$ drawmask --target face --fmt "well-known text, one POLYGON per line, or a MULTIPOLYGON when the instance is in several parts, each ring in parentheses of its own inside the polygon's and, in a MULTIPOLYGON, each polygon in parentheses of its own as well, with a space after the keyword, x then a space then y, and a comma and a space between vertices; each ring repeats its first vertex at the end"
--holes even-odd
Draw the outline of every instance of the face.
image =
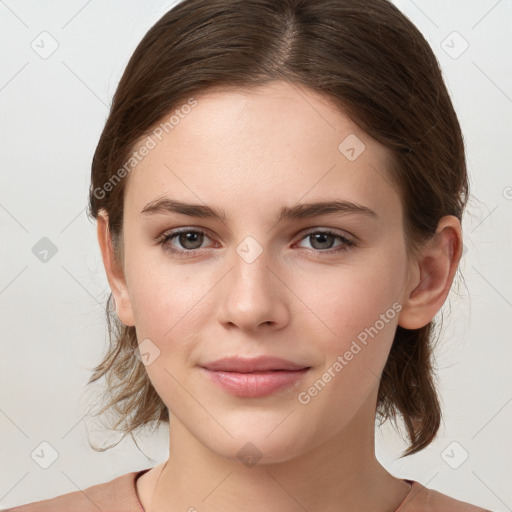
POLYGON ((265 459, 282 462, 342 433, 356 417, 361 405, 375 399, 380 376, 388 355, 409 284, 409 269, 405 246, 402 207, 398 192, 390 178, 391 159, 386 149, 361 130, 325 98, 309 90, 277 81, 258 89, 214 90, 196 97, 197 103, 143 158, 129 176, 125 193, 124 226, 124 274, 127 298, 115 297, 121 322, 135 326, 142 353, 146 353, 146 370, 154 387, 170 411, 171 425, 178 420, 203 446, 232 459, 247 441, 256 446, 265 459), (224 388, 217 381, 232 382, 228 374, 204 371, 203 366, 224 357, 254 358, 267 355, 284 359, 308 370, 261 376, 259 388, 250 376, 247 386, 235 379, 234 388, 224 388), (222 212, 221 219, 189 209, 178 212, 151 208, 164 198, 222 212), (363 208, 311 210, 305 204, 343 201, 363 208), (278 377, 288 384, 271 389, 278 377), (288 215, 279 216, 286 206, 288 215))

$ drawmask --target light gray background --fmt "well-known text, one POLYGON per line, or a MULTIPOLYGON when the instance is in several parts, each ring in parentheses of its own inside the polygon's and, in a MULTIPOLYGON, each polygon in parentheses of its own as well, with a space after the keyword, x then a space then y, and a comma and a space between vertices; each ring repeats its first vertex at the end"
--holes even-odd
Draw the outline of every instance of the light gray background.
MULTIPOLYGON (((102 454, 92 451, 87 444, 85 383, 107 346, 104 305, 109 292, 93 225, 85 217, 91 158, 108 113, 108 106, 125 65, 144 33, 173 5, 162 1, 81 0, 44 2, 0 0, 0 137, 2 149, 0 171, 0 303, 2 338, 0 365, 0 507, 8 507, 75 491, 132 471, 153 466, 168 457, 168 442, 165 428, 138 443, 152 459, 141 454, 129 437, 114 449, 102 454), (58 250, 45 264, 31 250, 42 237, 48 237, 58 250), (59 46, 49 58, 42 58, 30 45, 51 49, 49 36, 39 35, 46 30, 59 46), (50 462, 51 450, 41 442, 49 442, 59 457, 45 470, 34 460, 50 462)), ((512 290, 510 221, 512 214, 512 78, 511 51, 512 0, 444 1, 397 0, 397 4, 424 34, 439 58, 464 133, 472 188, 471 202, 463 227, 466 248, 461 266, 469 292, 461 284, 443 308, 446 313, 442 342, 437 353, 444 422, 438 438, 420 454, 396 460, 405 445, 388 425, 376 432, 377 456, 395 476, 413 479, 449 495, 498 511, 512 510, 512 444, 509 439, 512 416, 511 349, 512 290), (465 41, 470 47, 456 58, 465 41)), ((92 440, 105 436, 89 427, 92 440)))

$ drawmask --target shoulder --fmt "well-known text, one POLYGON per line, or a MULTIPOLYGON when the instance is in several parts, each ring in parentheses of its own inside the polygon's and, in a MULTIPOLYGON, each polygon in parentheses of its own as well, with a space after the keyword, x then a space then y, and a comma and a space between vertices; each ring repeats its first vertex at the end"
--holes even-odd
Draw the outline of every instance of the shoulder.
POLYGON ((424 486, 417 481, 413 481, 413 485, 410 493, 397 512, 492 512, 484 508, 462 501, 456 499, 424 486))
POLYGON ((148 470, 127 473, 104 483, 96 484, 85 489, 69 493, 49 499, 30 503, 3 510, 0 512, 71 512, 98 512, 98 510, 115 510, 119 512, 144 512, 143 508, 138 499, 135 488, 135 480, 137 476, 148 470))

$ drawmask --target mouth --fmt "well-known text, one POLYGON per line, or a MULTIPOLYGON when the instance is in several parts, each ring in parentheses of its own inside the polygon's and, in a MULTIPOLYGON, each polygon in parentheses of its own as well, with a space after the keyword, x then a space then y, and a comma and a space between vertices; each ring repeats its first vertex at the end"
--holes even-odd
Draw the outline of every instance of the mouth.
POLYGON ((243 373, 276 371, 288 371, 301 370, 310 366, 279 358, 268 356, 262 356, 254 358, 244 358, 237 356, 233 357, 227 357, 202 365, 204 368, 215 371, 223 371, 243 373))
POLYGON ((239 397, 253 398, 266 396, 281 390, 295 386, 302 380, 311 367, 274 357, 263 357, 248 359, 235 357, 221 359, 200 367, 203 373, 214 383, 226 392, 239 397))

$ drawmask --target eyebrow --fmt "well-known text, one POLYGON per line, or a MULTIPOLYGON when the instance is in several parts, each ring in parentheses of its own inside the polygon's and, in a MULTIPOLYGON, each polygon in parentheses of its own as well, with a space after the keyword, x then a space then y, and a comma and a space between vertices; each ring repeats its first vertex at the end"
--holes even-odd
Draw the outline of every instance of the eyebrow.
MULTIPOLYGON (((287 219, 302 219, 331 214, 338 214, 342 215, 355 214, 363 215, 372 218, 379 218, 376 212, 365 206, 348 201, 334 200, 336 201, 329 201, 306 203, 302 203, 289 207, 282 207, 278 216, 277 222, 287 219)), ((185 215, 193 217, 215 219, 224 222, 226 218, 225 212, 206 205, 192 204, 186 203, 173 199, 167 197, 163 197, 150 202, 141 210, 141 215, 148 215, 166 213, 173 213, 185 215)))

